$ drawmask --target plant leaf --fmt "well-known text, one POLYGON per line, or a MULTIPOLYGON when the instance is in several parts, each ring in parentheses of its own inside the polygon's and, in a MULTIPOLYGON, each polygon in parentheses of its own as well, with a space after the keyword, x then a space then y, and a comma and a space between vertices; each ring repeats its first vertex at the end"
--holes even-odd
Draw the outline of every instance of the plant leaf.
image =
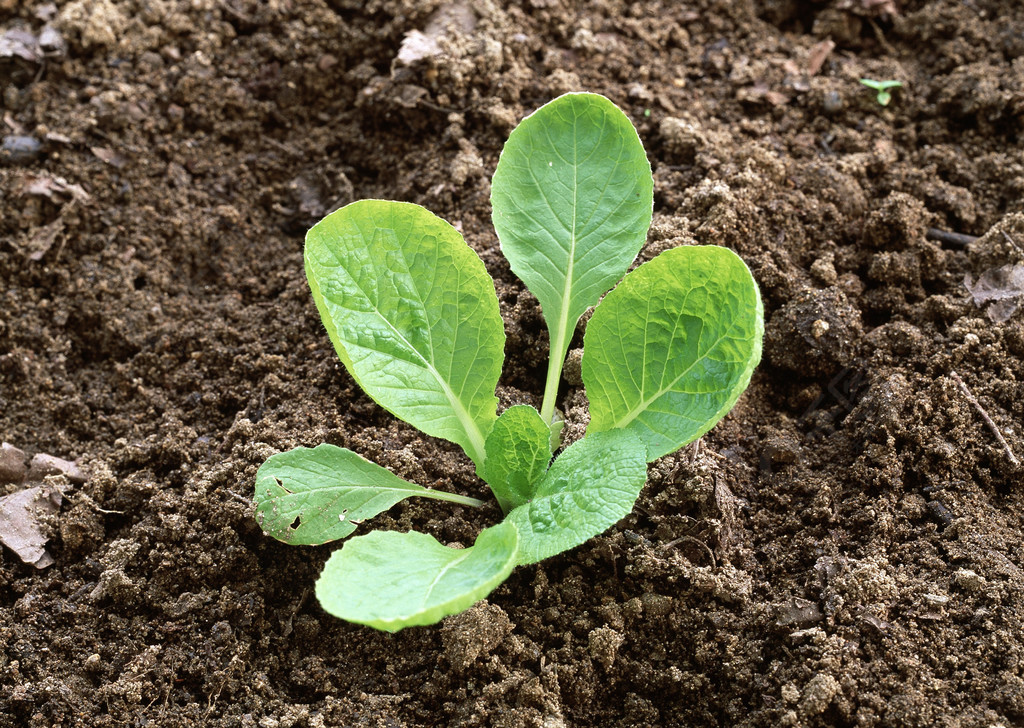
POLYGON ((461 612, 485 597, 507 577, 516 564, 518 536, 513 524, 504 522, 480 532, 473 547, 461 549, 445 547, 430 535, 414 532, 377 531, 351 539, 329 558, 315 588, 320 605, 332 615, 356 623, 391 632, 407 627, 432 624, 449 615, 461 612))
POLYGON ((441 491, 430 490, 404 480, 349 450, 328 444, 322 444, 313 449, 302 447, 270 456, 257 471, 255 494, 257 520, 265 532, 281 541, 294 545, 316 545, 343 538, 352 533, 358 523, 390 508, 405 498, 417 496, 472 505, 482 505, 482 501, 441 491))
POLYGON ((755 282, 743 261, 733 251, 717 246, 684 246, 667 251, 628 274, 604 299, 589 320, 585 337, 582 374, 590 407, 589 433, 627 427, 644 441, 651 461, 676 450, 707 432, 730 410, 747 385, 760 358, 764 327, 762 302, 755 282))
POLYGON ((551 431, 534 408, 527 405, 517 405, 509 408, 499 416, 486 440, 486 460, 481 476, 488 484, 506 513, 529 500, 533 496, 534 488, 546 470, 551 459, 551 431))
POLYGON ((642 246, 651 221, 653 204, 653 180, 650 166, 637 132, 627 117, 610 100, 596 94, 572 93, 556 98, 523 120, 508 137, 492 180, 493 222, 510 267, 540 302, 550 335, 550 354, 555 377, 549 376, 542 416, 549 422, 554 406, 553 392, 572 334, 581 315, 624 274, 642 246))
POLYGON ((646 479, 646 452, 642 442, 632 433, 626 430, 591 433, 569 447, 556 459, 539 484, 532 500, 512 511, 505 520, 515 525, 520 535, 519 564, 533 563, 579 545, 602 532, 630 513, 646 479))
POLYGON ((362 199, 327 216, 308 232, 305 245, 306 272, 316 305, 338 354, 355 380, 381 406, 426 433, 458 443, 479 466, 483 462, 485 437, 496 417, 495 387, 501 371, 505 337, 494 286, 482 262, 452 226, 420 206, 399 202, 362 199))

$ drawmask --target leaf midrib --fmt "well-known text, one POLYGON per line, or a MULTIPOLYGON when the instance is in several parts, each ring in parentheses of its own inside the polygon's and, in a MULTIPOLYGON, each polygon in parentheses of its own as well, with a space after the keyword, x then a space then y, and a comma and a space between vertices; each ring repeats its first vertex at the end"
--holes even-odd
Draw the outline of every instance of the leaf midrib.
MULTIPOLYGON (((337 262, 339 267, 345 271, 349 278, 370 305, 373 311, 387 328, 391 330, 400 341, 419 358, 423 366, 441 386, 442 392, 452 406, 457 418, 470 442, 475 462, 484 462, 484 437, 476 423, 452 389, 431 361, 426 358, 387 318, 380 310, 334 250, 324 244, 324 248, 337 262)), ((420 296, 420 305, 425 309, 425 305, 420 296)), ((358 342, 350 342, 358 346, 358 342)), ((342 333, 338 331, 339 339, 342 333)), ((428 331, 432 332, 428 324, 428 331)))
POLYGON ((693 362, 667 385, 661 387, 650 398, 642 399, 639 404, 624 415, 612 425, 610 429, 625 427, 651 406, 656 401, 666 393, 673 390, 676 384, 688 374, 694 367, 707 358, 720 342, 728 337, 731 331, 731 327, 723 333, 707 348, 703 354, 695 358, 693 362))
POLYGON ((426 588, 425 595, 418 611, 422 611, 427 605, 434 590, 447 572, 466 561, 472 554, 472 550, 475 545, 464 550, 464 553, 459 555, 441 568, 437 575, 426 588))

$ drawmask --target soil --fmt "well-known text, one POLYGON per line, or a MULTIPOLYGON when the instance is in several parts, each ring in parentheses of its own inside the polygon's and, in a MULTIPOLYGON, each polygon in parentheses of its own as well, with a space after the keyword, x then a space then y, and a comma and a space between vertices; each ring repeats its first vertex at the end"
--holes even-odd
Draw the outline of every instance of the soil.
MULTIPOLYGON (((60 513, 48 519, 53 566, 37 570, 5 549, 0 557, 0 726, 310 726, 1024 726, 1024 470, 1024 317, 980 307, 963 282, 1024 258, 1024 8, 1015 0, 625 0, 446 3, 430 0, 72 0, 0 0, 0 36, 26 38, 20 54, 0 42, 0 299, 0 436, 22 450, 76 460, 90 477, 66 491, 60 513), (529 401, 542 390, 547 343, 538 307, 501 258, 490 221, 489 180, 506 134, 529 111, 570 89, 605 93, 634 119, 655 171, 655 220, 641 261, 677 244, 723 244, 748 261, 766 301, 765 358, 739 405, 702 443, 656 462, 633 514, 600 537, 539 565, 520 568, 483 603, 438 625, 389 635, 338 621, 320 610, 311 588, 332 547, 292 548, 265 537, 253 518, 253 473, 269 454, 298 445, 343 444, 413 481, 484 498, 486 490, 455 446, 423 437, 363 396, 337 360, 307 292, 301 257, 304 230, 332 208, 366 196, 418 202, 457 225, 495 278, 508 332, 503 402, 529 401), (885 107, 858 78, 902 80, 885 107), (432 42, 402 44, 411 31, 424 31, 432 42)), ((468 542, 500 512, 412 500, 375 519, 373 527, 430 532, 444 543, 468 542)), ((562 407, 578 423, 585 400, 579 384, 564 383, 562 407)))

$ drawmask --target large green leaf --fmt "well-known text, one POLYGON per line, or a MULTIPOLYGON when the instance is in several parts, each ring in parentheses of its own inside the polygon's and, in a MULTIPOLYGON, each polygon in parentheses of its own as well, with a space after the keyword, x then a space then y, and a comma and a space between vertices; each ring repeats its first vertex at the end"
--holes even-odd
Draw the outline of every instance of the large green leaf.
POLYGON ((760 359, 763 333, 763 309, 756 283, 742 260, 729 249, 715 246, 688 246, 668 250, 632 272, 599 304, 588 324, 584 342, 582 374, 590 407, 589 433, 628 427, 644 441, 650 461, 674 451, 708 431, 733 407, 760 359))
POLYGON ((257 520, 266 533, 291 545, 316 545, 346 537, 355 530, 357 524, 390 508, 405 498, 418 496, 476 506, 483 505, 479 500, 441 491, 430 490, 406 481, 349 450, 328 444, 322 444, 313 449, 301 447, 271 456, 257 471, 255 494, 257 520))
POLYGON ((486 440, 486 461, 480 476, 487 482, 505 513, 529 500, 532 496, 551 459, 551 431, 534 408, 527 405, 517 405, 509 408, 499 416, 486 440))
POLYGON ((636 131, 627 117, 609 100, 596 94, 574 93, 556 98, 522 121, 510 135, 504 147, 492 181, 493 223, 512 269, 539 300, 550 333, 550 362, 542 412, 545 422, 551 422, 559 376, 573 331, 581 315, 626 272, 645 240, 652 216, 653 182, 650 165, 636 131))
POLYGON ((428 434, 457 442, 479 466, 483 462, 485 437, 495 419, 497 401, 494 393, 503 360, 504 332, 494 286, 481 261, 452 226, 420 206, 398 202, 363 199, 328 215, 308 232, 305 245, 306 272, 318 310, 341 359, 360 386, 384 408, 428 434))
POLYGON ((345 620, 391 632, 407 627, 432 624, 449 615, 461 612, 485 597, 507 577, 516 564, 518 536, 514 525, 504 522, 481 532, 472 548, 460 549, 446 547, 431 536, 416 532, 377 531, 351 539, 328 560, 315 588, 320 605, 329 613, 345 620))
POLYGON ((530 564, 579 545, 599 534, 630 513, 646 479, 646 453, 642 442, 631 432, 625 430, 591 433, 569 447, 556 459, 539 484, 531 501, 513 510, 505 520, 515 525, 520 534, 519 564, 530 564))

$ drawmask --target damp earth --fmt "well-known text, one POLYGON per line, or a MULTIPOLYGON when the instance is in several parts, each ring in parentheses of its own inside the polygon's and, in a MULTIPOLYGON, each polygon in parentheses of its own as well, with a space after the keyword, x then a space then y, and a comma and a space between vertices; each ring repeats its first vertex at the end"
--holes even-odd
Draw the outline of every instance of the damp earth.
MULTIPOLYGON (((20 452, 3 472, 0 498, 35 484, 61 501, 39 518, 50 560, 26 565, 10 548, 0 552, 0 728, 106 726, 606 728, 612 726, 1007 726, 1024 724, 1024 469, 1024 315, 1017 310, 1024 250, 1024 8, 1015 0, 528 0, 524 3, 390 0, 0 0, 0 437, 20 452), (501 403, 534 403, 543 386, 547 337, 537 304, 506 266, 490 222, 489 181, 504 140, 519 119, 555 96, 575 89, 604 93, 629 114, 648 151, 655 177, 654 222, 640 262, 679 244, 724 244, 746 259, 766 300, 765 358, 735 410, 700 443, 655 463, 633 514, 584 546, 516 572, 484 602, 436 626, 386 634, 340 622, 319 609, 311 587, 334 546, 294 549, 264 537, 253 517, 253 474, 270 453, 323 441, 347 447, 412 481, 482 498, 487 490, 454 445, 423 437, 363 396, 339 363, 317 317, 302 270, 303 232, 322 215, 357 198, 417 201, 457 226, 494 276, 508 335, 501 403), (859 79, 902 81, 884 107, 859 79), (27 463, 39 454, 68 465, 30 478, 27 463)), ((446 544, 468 544, 500 511, 412 500, 375 519, 374 528, 427 531, 446 544)), ((559 399, 571 433, 586 421, 575 350, 559 399)))

